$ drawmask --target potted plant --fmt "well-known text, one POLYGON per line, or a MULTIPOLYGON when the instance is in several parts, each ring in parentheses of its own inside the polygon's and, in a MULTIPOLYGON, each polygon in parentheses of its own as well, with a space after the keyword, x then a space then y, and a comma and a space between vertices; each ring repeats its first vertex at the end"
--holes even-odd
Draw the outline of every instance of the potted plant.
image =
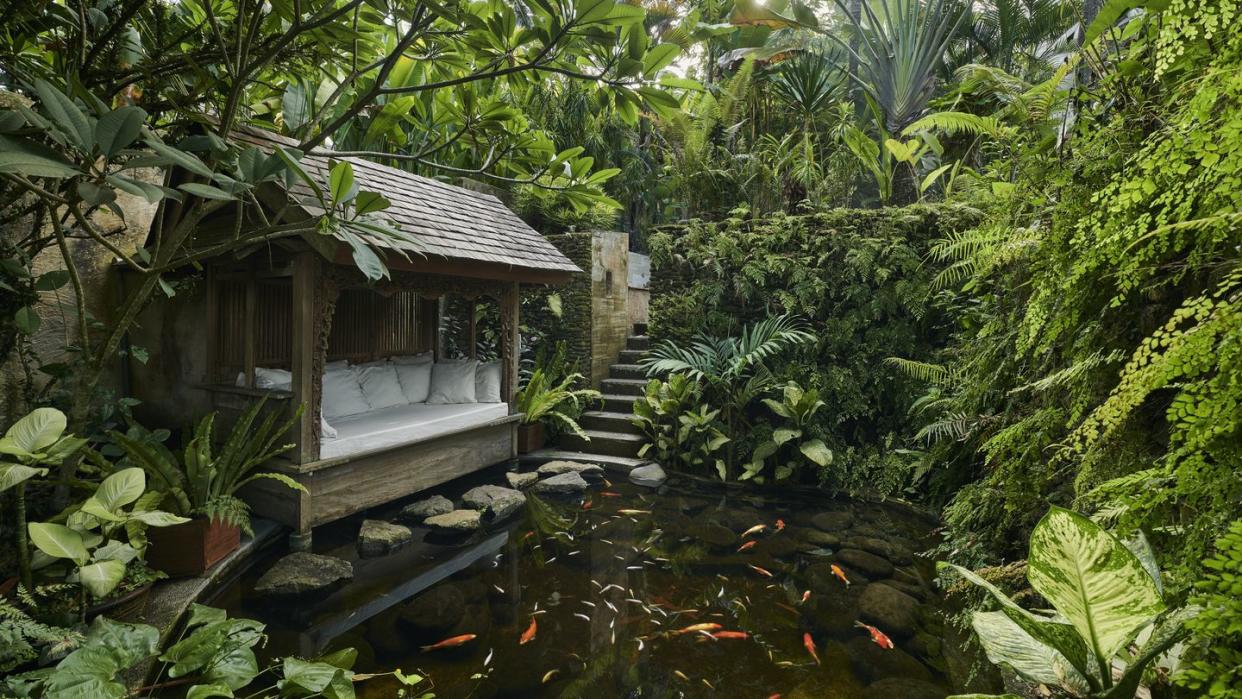
POLYGON ((239 546, 241 532, 252 535, 248 506, 235 494, 244 486, 257 479, 272 479, 296 490, 305 490, 300 484, 283 474, 256 470, 265 462, 289 450, 293 445, 279 442, 302 413, 300 407, 289 420, 279 423, 277 411, 271 411, 259 422, 265 398, 251 405, 238 419, 228 437, 217 451, 213 445, 215 412, 200 420, 180 459, 157 439, 144 439, 142 434, 113 432, 109 435, 124 451, 128 460, 144 470, 165 496, 170 510, 190 519, 186 523, 152 533, 148 560, 153 567, 175 577, 200 575, 239 546))
POLYGON ((585 439, 589 439, 575 419, 590 401, 598 400, 601 396, 600 392, 590 389, 577 389, 572 386, 585 378, 581 374, 573 373, 566 376, 558 383, 553 384, 544 368, 540 367, 532 371, 525 385, 516 394, 516 408, 521 415, 518 433, 518 448, 520 453, 528 453, 542 447, 545 440, 545 425, 568 429, 585 439))

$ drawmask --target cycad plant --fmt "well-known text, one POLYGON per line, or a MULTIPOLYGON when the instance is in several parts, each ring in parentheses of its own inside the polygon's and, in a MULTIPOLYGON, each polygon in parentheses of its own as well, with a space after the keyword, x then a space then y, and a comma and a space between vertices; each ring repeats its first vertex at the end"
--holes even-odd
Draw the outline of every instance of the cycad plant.
POLYGON ((668 340, 656 346, 642 362, 649 376, 680 372, 701 385, 705 404, 720 409, 729 439, 725 475, 732 476, 735 463, 734 444, 745 423, 745 411, 748 405, 772 386, 774 379, 764 363, 767 359, 797 346, 812 343, 816 339, 801 319, 786 314, 770 317, 745 327, 737 337, 714 337, 700 335, 685 349, 668 340))
POLYGON ((526 425, 540 422, 553 427, 565 428, 585 439, 589 438, 575 419, 584 408, 601 398, 599 391, 574 387, 585 379, 580 373, 569 374, 555 385, 542 366, 532 370, 526 384, 516 393, 516 410, 522 415, 521 422, 526 425))
POLYGON ((112 431, 109 436, 125 452, 127 459, 147 473, 156 489, 167 494, 170 509, 183 516, 202 517, 238 527, 252 535, 248 506, 235 494, 246 484, 259 479, 272 479, 299 491, 304 487, 284 474, 267 471, 255 472, 262 464, 292 448, 292 444, 283 443, 284 436, 301 416, 300 406, 288 420, 279 423, 279 411, 270 411, 256 424, 265 403, 265 398, 254 403, 239 417, 227 439, 217 451, 214 445, 214 425, 216 414, 212 412, 199 421, 180 458, 159 441, 112 431))

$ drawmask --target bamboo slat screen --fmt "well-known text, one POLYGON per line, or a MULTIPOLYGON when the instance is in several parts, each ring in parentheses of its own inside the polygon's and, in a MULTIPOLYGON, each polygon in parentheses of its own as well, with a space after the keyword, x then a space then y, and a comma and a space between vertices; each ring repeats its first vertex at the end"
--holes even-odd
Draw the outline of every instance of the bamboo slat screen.
POLYGON ((244 369, 246 333, 246 289, 247 283, 243 280, 220 280, 216 286, 216 314, 217 320, 215 332, 215 365, 211 380, 231 382, 231 378, 244 369))
POLYGON ((211 380, 233 384, 238 373, 245 372, 247 348, 252 342, 255 366, 288 369, 291 363, 292 339, 292 289, 288 280, 280 279, 267 280, 223 279, 217 282, 216 293, 215 366, 211 380), (248 287, 253 284, 253 316, 247 312, 248 287))
POLYGON ((256 366, 286 368, 290 368, 292 357, 292 285, 288 280, 258 281, 256 288, 255 322, 256 366))
POLYGON ((357 363, 396 355, 416 353, 432 349, 432 337, 427 329, 434 326, 434 302, 419 298, 413 291, 402 291, 386 296, 367 289, 345 289, 338 296, 329 340, 328 357, 330 361, 346 359, 357 363))

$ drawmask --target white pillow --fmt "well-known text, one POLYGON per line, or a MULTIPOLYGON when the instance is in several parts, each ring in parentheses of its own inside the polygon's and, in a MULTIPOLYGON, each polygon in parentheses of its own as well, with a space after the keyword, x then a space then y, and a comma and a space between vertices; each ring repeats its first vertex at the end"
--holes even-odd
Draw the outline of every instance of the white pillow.
POLYGON ((351 368, 327 370, 323 377, 323 383, 321 412, 324 418, 332 419, 370 411, 371 407, 362 391, 355 371, 351 368))
POLYGON ((432 364, 431 381, 427 404, 452 404, 475 403, 475 375, 478 362, 474 360, 447 360, 432 364))
POLYGON ((407 404, 395 367, 384 360, 357 365, 356 369, 362 392, 373 410, 377 410, 407 404))
POLYGON ((325 371, 332 371, 347 368, 350 366, 348 360, 343 359, 341 360, 337 360, 326 362, 325 367, 325 371))
MULTIPOLYGON (((277 390, 291 390, 291 372, 287 370, 255 367, 255 388, 277 390)), ((245 386, 245 373, 240 371, 234 385, 241 387, 245 386)))
POLYGON ((501 364, 498 360, 479 364, 476 369, 475 382, 475 391, 477 403, 502 403, 501 392, 501 364))
POLYGON ((337 431, 329 424, 325 418, 321 415, 320 434, 322 439, 335 439, 338 435, 337 431))
MULTIPOLYGON (((428 355, 428 360, 414 363, 395 363, 394 366, 405 401, 409 403, 423 403, 427 401, 429 393, 433 363, 428 355)), ((399 358, 393 358, 395 362, 399 358)))
POLYGON ((391 357, 390 361, 395 364, 401 365, 406 364, 411 364, 432 363, 434 360, 433 353, 429 351, 413 355, 400 355, 391 357))

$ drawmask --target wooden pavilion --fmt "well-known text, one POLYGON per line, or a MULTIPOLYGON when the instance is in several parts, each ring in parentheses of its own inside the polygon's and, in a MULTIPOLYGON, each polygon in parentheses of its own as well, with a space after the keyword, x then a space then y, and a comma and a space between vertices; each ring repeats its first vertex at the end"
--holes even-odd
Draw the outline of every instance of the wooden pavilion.
MULTIPOLYGON (((360 189, 381 192, 393 203, 383 215, 420 242, 420 254, 386 256, 392 279, 369 284, 353 263, 349 249, 334 238, 311 232, 266 241, 247 252, 205 260, 205 281, 190 298, 175 298, 146 314, 144 345, 160 347, 148 363, 129 362, 131 391, 160 408, 162 419, 188 423, 205 405, 227 417, 262 395, 283 411, 305 408, 290 437, 295 446, 288 457, 271 465, 304 485, 305 493, 262 479, 244 495, 256 514, 292 526, 294 548, 309 548, 311 528, 515 457, 518 416, 513 411, 519 352, 519 297, 521 285, 560 283, 581 270, 495 197, 357 158, 308 154, 300 164, 327 189, 330 160, 351 162, 360 189), (499 305, 500 402, 453 405, 406 405, 345 418, 330 428, 323 419, 325 371, 344 360, 354 364, 430 353, 436 363, 445 359, 440 330, 444 297, 489 298, 499 305), (287 376, 288 384, 263 380, 272 372, 287 376)), ((263 192, 271 216, 286 222, 316 217, 316 201, 304 183, 263 192)), ((247 131, 239 137, 261 147, 294 144, 267 132, 247 131)), ((232 230, 238 222, 226 215, 203 229, 232 230)), ((469 355, 475 351, 472 316, 469 355)))

